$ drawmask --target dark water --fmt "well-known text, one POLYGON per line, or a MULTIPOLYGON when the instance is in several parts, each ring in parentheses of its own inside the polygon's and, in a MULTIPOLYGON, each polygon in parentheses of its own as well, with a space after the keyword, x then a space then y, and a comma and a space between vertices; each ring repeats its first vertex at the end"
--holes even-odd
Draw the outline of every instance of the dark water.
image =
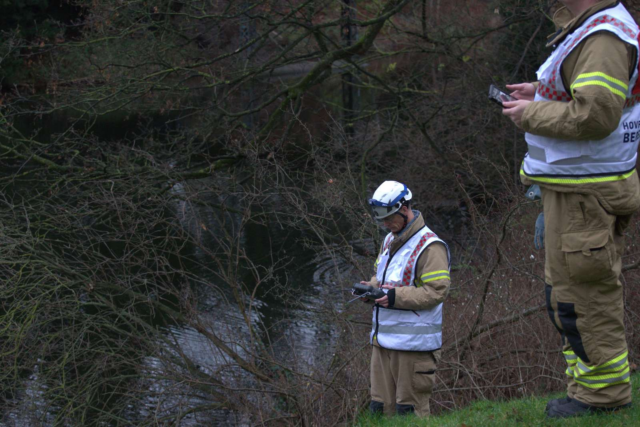
MULTIPOLYGON (((297 370, 309 373, 322 366, 333 354, 338 333, 321 315, 319 308, 333 299, 337 312, 344 309, 343 286, 361 278, 349 262, 328 252, 318 254, 304 245, 301 232, 275 221, 267 226, 255 224, 242 224, 240 215, 229 213, 222 216, 221 211, 177 201, 172 212, 184 229, 197 238, 203 248, 215 248, 226 232, 236 235, 242 226, 239 241, 241 247, 253 262, 268 267, 274 259, 285 264, 277 273, 279 285, 286 287, 295 304, 285 303, 273 281, 260 286, 253 297, 246 292, 244 303, 251 306, 249 313, 251 324, 259 334, 260 344, 269 350, 278 361, 295 361, 297 370)), ((194 244, 185 248, 187 273, 199 279, 191 285, 197 297, 199 314, 203 324, 212 328, 221 339, 230 343, 239 342, 250 348, 251 336, 244 314, 234 301, 227 284, 220 280, 206 250, 194 244)), ((155 415, 160 416, 187 410, 195 405, 206 403, 195 397, 189 390, 170 381, 157 379, 144 382, 147 393, 142 401, 134 401, 127 409, 126 417, 133 425, 155 415)), ((158 324, 166 338, 175 340, 181 352, 188 356, 205 372, 213 374, 234 363, 204 336, 192 328, 178 324, 158 324)), ((19 409, 5 414, 0 426, 29 426, 54 425, 55 411, 44 398, 46 387, 39 380, 40 366, 35 366, 31 375, 25 381, 25 395, 15 397, 19 409)), ((211 411, 184 417, 179 426, 208 425, 250 425, 250 421, 238 414, 227 411, 211 411)), ((116 125, 105 123, 96 125, 100 138, 105 140, 125 138, 135 125, 119 118, 116 125)), ((141 375, 150 378, 160 378, 167 367, 161 359, 148 354, 141 375)), ((372 239, 349 242, 357 249, 355 257, 365 261, 358 253, 376 253, 377 248, 372 239)), ((51 139, 57 128, 55 121, 41 123, 41 139, 51 139)), ((241 277, 251 293, 255 280, 248 269, 241 277)), ((177 196, 187 193, 184 184, 178 183, 171 189, 177 196)), ((224 204, 241 209, 241 200, 225 199, 224 204)), ((234 381, 250 380, 235 372, 234 381)), ((240 356, 247 355, 241 346, 234 346, 240 356)), ((212 195, 209 201, 215 204, 221 202, 212 195)), ((274 206, 281 202, 274 196, 274 206)))
MULTIPOLYGON (((337 332, 319 315, 319 307, 326 303, 328 293, 341 293, 346 277, 353 276, 353 268, 344 260, 317 254, 303 245, 301 232, 276 223, 269 226, 250 224, 244 227, 239 239, 241 247, 255 263, 267 266, 275 259, 284 261, 285 265, 278 273, 279 285, 286 286, 296 304, 285 304, 273 283, 267 283, 257 291, 254 298, 245 293, 245 304, 251 304, 250 318, 255 330, 262 331, 259 337, 276 359, 285 362, 295 360, 297 370, 310 373, 332 356, 337 332)), ((251 336, 243 314, 235 303, 226 283, 221 281, 210 263, 209 254, 196 244, 185 247, 187 272, 199 279, 191 285, 197 296, 201 322, 212 328, 221 339, 228 342, 239 342, 251 349, 251 336)), ((168 415, 206 402, 194 397, 190 390, 167 380, 146 380, 147 397, 128 406, 126 418, 133 424, 154 416, 168 415)), ((196 236, 204 248, 214 248, 225 232, 237 233, 242 221, 238 214, 227 214, 222 218, 219 211, 178 201, 173 213, 185 230, 196 236)), ((44 398, 46 387, 39 379, 40 366, 35 366, 31 375, 25 381, 25 393, 15 399, 19 409, 4 414, 2 426, 53 426, 56 412, 44 398)), ((166 337, 175 340, 180 350, 197 364, 205 372, 213 374, 233 363, 204 336, 192 328, 179 324, 159 325, 166 337)), ((180 422, 180 426, 211 425, 251 425, 239 414, 227 411, 210 411, 187 416, 180 422)), ((161 359, 149 355, 145 360, 141 377, 162 378, 164 369, 168 368, 161 359)), ((369 251, 375 251, 373 241, 361 241, 354 244, 369 251)), ((255 281, 248 270, 242 280, 249 285, 255 281)), ((185 191, 179 182, 172 190, 178 195, 185 191)), ((242 381, 242 374, 234 371, 233 381, 242 381)), ((239 346, 234 347, 240 356, 246 356, 246 352, 239 346)), ((340 311, 343 299, 341 295, 336 301, 336 308, 340 311)), ((234 200, 224 201, 233 207, 234 200)))

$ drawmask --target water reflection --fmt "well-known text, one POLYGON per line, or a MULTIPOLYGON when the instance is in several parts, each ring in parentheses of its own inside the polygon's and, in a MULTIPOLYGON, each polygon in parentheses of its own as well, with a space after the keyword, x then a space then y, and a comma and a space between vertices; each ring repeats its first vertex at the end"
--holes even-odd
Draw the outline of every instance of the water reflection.
MULTIPOLYGON (((253 345, 266 349, 285 366, 310 374, 328 362, 335 346, 336 330, 322 318, 320 308, 328 302, 326 295, 329 288, 334 293, 336 285, 353 270, 348 263, 331 258, 319 258, 301 244, 301 236, 296 230, 242 223, 240 213, 243 208, 239 197, 214 198, 214 192, 204 196, 201 192, 200 197, 208 202, 210 206, 197 205, 186 200, 176 203, 176 214, 185 230, 194 235, 201 246, 195 245, 189 249, 193 262, 187 262, 192 277, 197 278, 193 284, 197 296, 200 321, 242 357, 250 358, 252 338, 243 313, 230 295, 229 288, 211 262, 211 255, 226 256, 219 246, 227 244, 230 236, 237 237, 236 241, 253 261, 268 267, 272 259, 289 260, 289 267, 282 273, 279 285, 293 290, 296 302, 292 305, 284 303, 268 282, 254 296, 246 295, 244 303, 253 307, 248 313, 254 330, 260 332, 260 342, 253 345), (224 213, 212 207, 224 205, 228 210, 224 213)), ((175 343, 177 348, 203 371, 222 381, 232 388, 254 388, 253 378, 237 368, 227 355, 221 351, 204 335, 191 328, 173 324, 165 329, 165 338, 175 343)), ((197 396, 193 389, 170 381, 149 380, 146 387, 148 394, 139 408, 131 408, 130 419, 135 420, 186 412, 197 406, 207 404, 206 396, 197 396)), ((180 421, 180 425, 251 425, 250 420, 228 410, 211 410, 188 415, 180 421)), ((151 378, 161 378, 179 368, 167 364, 166 359, 149 356, 145 363, 151 378)), ((194 188, 186 189, 178 183, 172 191, 186 196, 194 188)), ((248 272, 241 280, 251 284, 254 279, 248 272)), ((340 305, 342 298, 329 300, 329 304, 340 305)))
MULTIPOLYGON (((176 183, 171 191, 179 198, 173 212, 185 231, 195 238, 197 244, 185 246, 182 261, 193 292, 197 297, 199 322, 208 330, 215 331, 216 335, 242 357, 250 358, 251 351, 268 351, 283 365, 307 374, 319 373, 329 362, 336 348, 338 334, 334 325, 326 321, 326 312, 342 311, 345 298, 341 288, 357 276, 350 261, 332 255, 331 250, 320 256, 303 245, 301 232, 275 224, 269 227, 258 224, 243 224, 241 212, 246 209, 240 196, 218 197, 208 188, 225 183, 201 182, 186 189, 182 183, 176 183), (243 294, 244 303, 252 307, 246 314, 239 308, 213 257, 225 258, 229 236, 256 263, 268 268, 273 259, 282 260, 284 268, 278 275, 278 283, 263 283, 254 295, 243 294), (285 303, 280 295, 278 286, 286 288, 294 298, 294 304, 285 303), (254 343, 245 315, 258 335, 259 341, 254 343), (194 194, 207 203, 201 204, 189 201, 194 194), (227 206, 224 212, 214 206, 227 206)), ((171 361, 185 355, 202 371, 231 388, 255 388, 254 378, 245 373, 204 335, 189 326, 175 324, 160 325, 159 354, 149 354, 145 359, 135 388, 138 392, 130 397, 124 418, 133 425, 168 417, 180 416, 179 426, 214 425, 251 426, 251 418, 228 410, 212 409, 190 413, 193 408, 211 405, 207 394, 178 379, 182 366, 171 361)), ((40 367, 36 365, 31 376, 24 381, 23 393, 14 397, 9 403, 13 409, 3 414, 0 427, 20 427, 66 425, 55 417, 59 408, 52 407, 45 397, 47 390, 38 375, 40 367)), ((240 278, 252 290, 255 279, 249 270, 239 266, 240 278)), ((371 240, 353 242, 360 253, 373 252, 375 248, 371 240)))

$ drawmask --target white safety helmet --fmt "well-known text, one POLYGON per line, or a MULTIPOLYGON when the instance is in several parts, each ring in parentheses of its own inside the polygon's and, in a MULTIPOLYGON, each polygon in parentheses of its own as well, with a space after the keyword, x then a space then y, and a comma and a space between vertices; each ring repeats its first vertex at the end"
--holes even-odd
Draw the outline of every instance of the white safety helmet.
POLYGON ((412 194, 405 184, 395 181, 385 181, 375 190, 373 197, 369 200, 369 204, 372 208, 374 218, 377 220, 382 220, 387 217, 392 215, 399 211, 403 205, 407 204, 412 198, 412 194))

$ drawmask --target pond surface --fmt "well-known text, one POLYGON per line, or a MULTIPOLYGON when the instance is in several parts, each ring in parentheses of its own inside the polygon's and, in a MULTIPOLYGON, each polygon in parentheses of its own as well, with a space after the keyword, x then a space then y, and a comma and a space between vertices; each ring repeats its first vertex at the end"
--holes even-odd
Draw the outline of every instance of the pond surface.
MULTIPOLYGON (((276 260, 285 264, 277 274, 281 285, 286 285, 289 295, 293 295, 296 304, 285 304, 271 282, 260 286, 255 295, 251 295, 254 280, 248 268, 241 279, 246 284, 245 303, 250 304, 249 316, 252 325, 260 334, 260 344, 266 348, 284 365, 295 363, 295 368, 308 374, 325 365, 334 352, 338 333, 322 314, 320 308, 331 303, 336 311, 344 310, 345 283, 363 279, 347 261, 328 253, 319 255, 305 245, 301 232, 276 222, 268 226, 242 223, 240 214, 227 213, 223 215, 218 210, 177 201, 172 213, 179 221, 184 230, 197 237, 199 244, 185 246, 185 273, 198 279, 191 282, 192 292, 197 296, 199 316, 203 324, 213 330, 241 356, 247 355, 243 345, 250 349, 252 339, 244 314, 235 303, 228 286, 218 275, 207 250, 215 250, 226 232, 233 234, 242 229, 237 242, 253 262, 268 268, 276 260)), ((164 371, 173 368, 154 355, 147 355, 143 369, 145 397, 129 405, 126 416, 133 425, 154 415, 168 415, 207 403, 193 394, 186 386, 152 378, 161 378, 164 371)), ((208 339, 193 328, 178 324, 158 324, 164 339, 170 340, 204 372, 223 377, 233 362, 208 339)), ((33 371, 25 381, 25 392, 13 398, 18 409, 4 414, 0 411, 0 427, 25 427, 54 425, 56 410, 44 398, 46 387, 39 379, 40 366, 34 366, 33 371)), ((213 425, 250 425, 250 421, 231 411, 213 410, 208 412, 187 415, 180 421, 180 426, 213 425)), ((122 138, 126 129, 134 127, 133 123, 121 123, 123 126, 105 126, 100 137, 106 140, 122 138)), ((358 252, 374 254, 378 251, 372 239, 349 242, 358 252)), ((236 370, 228 374, 235 381, 246 381, 251 386, 251 381, 236 370)), ((181 182, 171 189, 178 197, 187 193, 181 182)), ((241 201, 227 198, 222 203, 240 209, 241 201)), ((49 133, 55 132, 55 123, 42 123, 49 133)), ((211 204, 221 203, 211 195, 211 204)), ((274 194, 274 207, 280 202, 274 194)))
MULTIPOLYGON (((334 298, 337 310, 343 309, 345 281, 354 274, 353 267, 343 260, 317 254, 305 246, 300 232, 277 224, 268 227, 252 224, 244 227, 239 240, 242 248, 253 261, 268 266, 273 259, 286 260, 286 265, 277 275, 294 297, 296 305, 285 304, 268 283, 253 296, 246 294, 246 302, 251 304, 250 319, 256 331, 262 331, 262 343, 284 366, 295 360, 295 368, 309 374, 332 357, 337 332, 320 314, 320 307, 327 303, 329 293, 337 293, 339 298, 334 298)), ((242 346, 251 347, 251 336, 243 314, 233 299, 228 288, 210 264, 206 250, 215 248, 226 227, 227 231, 240 227, 241 219, 238 214, 227 214, 222 218, 219 211, 178 201, 174 213, 186 231, 197 233, 201 246, 189 245, 185 248, 186 267, 190 276, 199 278, 192 285, 193 291, 197 296, 199 317, 203 325, 210 327, 241 356, 247 356, 242 346)), ((129 405, 126 418, 134 424, 153 416, 171 415, 205 403, 186 387, 171 381, 154 380, 148 378, 162 378, 164 370, 173 369, 162 360, 150 354, 146 359, 141 377, 146 377, 144 385, 147 393, 143 399, 129 405)), ((56 410, 43 397, 46 387, 39 379, 40 366, 34 366, 32 373, 25 382, 25 394, 16 396, 12 403, 17 405, 18 409, 4 414, 0 422, 1 427, 54 426, 56 410)), ((177 343, 178 348, 205 372, 219 376, 234 363, 208 339, 193 328, 179 324, 159 325, 165 338, 177 343)), ((206 412, 186 415, 180 422, 180 426, 213 425, 250 425, 250 421, 231 411, 214 410, 206 412)), ((352 242, 364 251, 375 252, 373 241, 352 242)), ((244 375, 235 369, 229 377, 236 381, 244 375)), ((248 270, 244 282, 250 285, 254 280, 248 270)), ((179 194, 185 190, 177 183, 173 191, 179 194)), ((233 207, 234 200, 225 200, 233 207)), ((253 380, 245 377, 248 385, 253 380)))

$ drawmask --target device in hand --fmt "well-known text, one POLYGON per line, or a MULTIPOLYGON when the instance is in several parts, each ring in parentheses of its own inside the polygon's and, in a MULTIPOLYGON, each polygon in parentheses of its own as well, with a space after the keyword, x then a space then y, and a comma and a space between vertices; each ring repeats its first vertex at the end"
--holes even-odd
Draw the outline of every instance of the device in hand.
POLYGON ((508 101, 515 101, 516 99, 498 89, 495 85, 491 84, 489 88, 489 99, 495 102, 504 108, 503 102, 508 101))
POLYGON ((374 299, 378 299, 383 297, 387 294, 381 289, 375 288, 372 286, 359 283, 355 283, 352 288, 352 294, 362 297, 370 297, 374 299))

